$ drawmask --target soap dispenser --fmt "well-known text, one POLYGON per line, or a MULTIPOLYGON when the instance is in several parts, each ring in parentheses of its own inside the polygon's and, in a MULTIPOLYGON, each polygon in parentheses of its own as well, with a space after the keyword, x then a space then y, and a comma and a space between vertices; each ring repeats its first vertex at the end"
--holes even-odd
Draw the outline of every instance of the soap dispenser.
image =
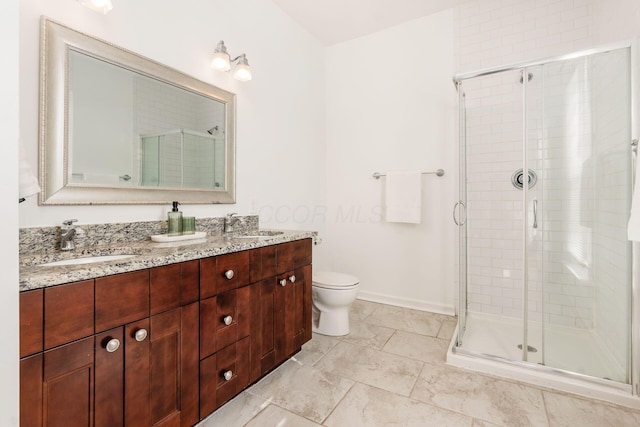
POLYGON ((173 206, 172 211, 168 212, 168 236, 177 236, 182 235, 182 212, 178 210, 179 202, 173 200, 173 206))

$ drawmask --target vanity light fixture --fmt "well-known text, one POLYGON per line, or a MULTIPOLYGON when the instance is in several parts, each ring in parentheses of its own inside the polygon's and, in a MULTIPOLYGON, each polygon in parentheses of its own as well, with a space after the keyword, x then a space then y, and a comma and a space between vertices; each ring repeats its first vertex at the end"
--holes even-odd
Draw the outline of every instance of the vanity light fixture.
POLYGON ((113 6, 111 0, 78 0, 79 3, 95 11, 105 14, 112 10, 113 6))
POLYGON ((247 59, 244 53, 237 57, 231 60, 230 56, 227 51, 224 41, 221 40, 217 45, 212 58, 211 67, 217 70, 227 72, 231 70, 233 65, 233 77, 238 80, 243 82, 251 80, 252 78, 250 67, 247 59))

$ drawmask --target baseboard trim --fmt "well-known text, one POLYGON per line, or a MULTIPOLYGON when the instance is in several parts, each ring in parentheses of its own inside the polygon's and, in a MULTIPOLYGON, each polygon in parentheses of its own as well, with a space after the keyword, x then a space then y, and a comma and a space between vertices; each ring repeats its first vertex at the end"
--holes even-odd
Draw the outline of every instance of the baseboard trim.
POLYGON ((455 308, 452 306, 405 298, 369 292, 360 291, 357 298, 363 300, 391 305, 428 312, 453 316, 455 315, 455 308))

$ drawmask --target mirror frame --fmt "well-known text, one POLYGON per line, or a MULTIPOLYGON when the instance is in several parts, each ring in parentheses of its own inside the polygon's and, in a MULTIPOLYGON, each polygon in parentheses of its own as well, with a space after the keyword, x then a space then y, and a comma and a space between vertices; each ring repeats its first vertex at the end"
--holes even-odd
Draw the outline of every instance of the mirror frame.
POLYGON ((111 43, 77 31, 43 16, 41 20, 40 38, 39 171, 40 187, 39 205, 66 205, 165 204, 175 200, 185 204, 208 203, 235 203, 235 111, 236 107, 235 94, 219 88, 111 43), (70 49, 174 86, 215 100, 225 104, 225 189, 162 188, 152 187, 112 187, 70 183, 68 131, 68 58, 70 49))

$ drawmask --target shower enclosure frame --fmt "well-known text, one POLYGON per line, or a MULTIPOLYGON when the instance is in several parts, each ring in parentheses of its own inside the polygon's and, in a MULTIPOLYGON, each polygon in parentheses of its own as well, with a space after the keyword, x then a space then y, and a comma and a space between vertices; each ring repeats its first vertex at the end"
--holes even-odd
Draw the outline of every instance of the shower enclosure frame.
MULTIPOLYGON (((630 366, 630 384, 626 384, 552 367, 526 362, 527 332, 527 279, 526 275, 527 251, 523 249, 523 314, 523 360, 515 360, 461 348, 457 346, 459 331, 454 335, 450 348, 450 354, 479 360, 478 367, 482 370, 495 366, 503 366, 502 372, 510 372, 524 369, 523 380, 530 380, 540 373, 559 378, 558 385, 566 380, 568 384, 566 391, 579 391, 590 385, 602 386, 605 394, 607 389, 625 393, 635 401, 640 394, 640 280, 639 276, 640 260, 640 242, 631 242, 631 291, 630 366)), ((472 72, 461 73, 454 75, 453 82, 458 92, 458 102, 459 114, 458 118, 459 156, 459 192, 465 191, 466 183, 465 145, 466 137, 464 102, 464 94, 458 86, 465 80, 510 71, 519 71, 526 73, 527 68, 575 59, 621 49, 629 49, 630 53, 631 107, 631 132, 630 151, 632 142, 640 137, 640 123, 638 118, 640 95, 640 87, 637 74, 640 69, 640 49, 638 41, 634 39, 558 56, 515 63, 498 67, 487 68, 472 72)), ((465 323, 467 299, 467 259, 466 246, 459 245, 459 252, 458 327, 465 323)), ((454 205, 453 216, 459 231, 459 240, 467 239, 466 222, 466 206, 462 198, 454 205)), ((523 119, 526 124, 527 79, 523 77, 523 119)), ((633 153, 630 157, 631 166, 632 190, 635 179, 637 153, 633 153)), ((523 185, 523 200, 527 199, 527 185, 523 185)), ((523 165, 527 165, 526 148, 523 152, 523 165)), ((524 209, 523 216, 526 225, 528 209, 524 209)), ((523 137, 526 145, 526 126, 523 126, 523 137)), ((463 362, 461 366, 468 365, 463 362)))

